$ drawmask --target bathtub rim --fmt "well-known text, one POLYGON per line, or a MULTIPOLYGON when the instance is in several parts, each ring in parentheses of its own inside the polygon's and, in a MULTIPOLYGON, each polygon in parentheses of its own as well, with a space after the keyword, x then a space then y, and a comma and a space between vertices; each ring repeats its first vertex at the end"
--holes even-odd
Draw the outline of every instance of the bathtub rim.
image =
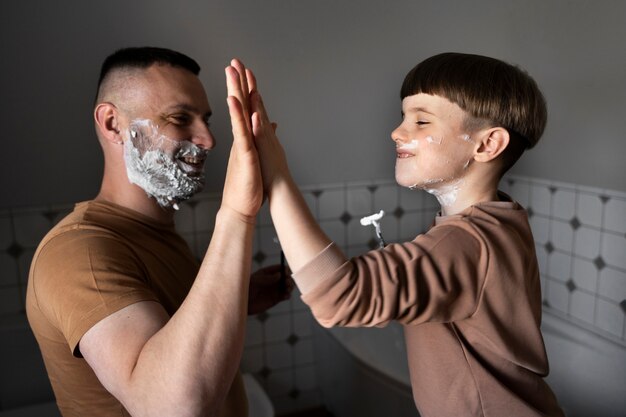
MULTIPOLYGON (((325 331, 324 333, 330 336, 330 341, 352 357, 365 373, 379 380, 402 394, 408 394, 412 397, 411 385, 404 382, 391 376, 387 373, 373 366, 366 360, 361 358, 348 348, 339 339, 333 332, 325 331)), ((321 331, 327 330, 326 328, 321 331)))

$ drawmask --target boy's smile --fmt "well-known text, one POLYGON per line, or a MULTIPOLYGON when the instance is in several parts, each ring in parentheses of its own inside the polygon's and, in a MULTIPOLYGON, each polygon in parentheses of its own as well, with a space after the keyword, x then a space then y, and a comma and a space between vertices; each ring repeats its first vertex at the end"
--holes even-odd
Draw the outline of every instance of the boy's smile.
POLYGON ((402 103, 403 122, 392 132, 392 139, 396 144, 396 152, 397 156, 395 173, 398 184, 409 188, 421 188, 431 192, 461 180, 473 158, 474 144, 467 132, 463 129, 466 113, 459 106, 442 97, 420 93, 405 98, 402 103))

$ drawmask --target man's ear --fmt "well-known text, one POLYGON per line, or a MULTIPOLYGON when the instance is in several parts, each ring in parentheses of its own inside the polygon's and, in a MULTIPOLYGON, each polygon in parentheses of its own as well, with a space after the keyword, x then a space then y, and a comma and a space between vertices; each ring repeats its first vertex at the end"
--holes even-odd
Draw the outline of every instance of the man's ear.
POLYGON ((123 138, 120 132, 120 115, 118 109, 114 104, 108 102, 104 102, 97 105, 94 111, 94 118, 99 135, 103 139, 113 143, 119 144, 123 144, 123 138))
POLYGON ((474 153, 474 159, 478 162, 487 162, 494 159, 504 152, 510 142, 510 136, 508 131, 501 127, 496 127, 485 130, 480 136, 480 139, 474 153))

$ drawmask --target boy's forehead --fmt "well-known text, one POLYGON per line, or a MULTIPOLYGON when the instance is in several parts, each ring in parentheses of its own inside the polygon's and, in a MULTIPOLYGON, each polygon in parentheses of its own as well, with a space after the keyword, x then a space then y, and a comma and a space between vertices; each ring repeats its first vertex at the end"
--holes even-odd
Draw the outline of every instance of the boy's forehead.
POLYGON ((410 96, 405 97, 402 101, 402 109, 403 113, 415 113, 419 112, 428 113, 437 116, 447 115, 451 113, 455 113, 464 114, 464 111, 456 104, 446 98, 441 96, 422 93, 418 93, 410 96))

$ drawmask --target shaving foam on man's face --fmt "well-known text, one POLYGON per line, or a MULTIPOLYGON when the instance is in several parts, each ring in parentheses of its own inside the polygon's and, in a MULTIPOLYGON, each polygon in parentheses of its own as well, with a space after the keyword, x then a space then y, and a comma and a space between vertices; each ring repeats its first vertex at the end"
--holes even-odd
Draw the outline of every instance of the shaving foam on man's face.
POLYGON ((124 145, 124 155, 129 181, 143 189, 149 195, 155 198, 161 206, 178 209, 178 203, 189 198, 203 188, 204 182, 204 162, 209 151, 201 148, 189 141, 178 141, 170 138, 160 132, 158 127, 151 120, 143 119, 136 119, 130 123, 124 145))

